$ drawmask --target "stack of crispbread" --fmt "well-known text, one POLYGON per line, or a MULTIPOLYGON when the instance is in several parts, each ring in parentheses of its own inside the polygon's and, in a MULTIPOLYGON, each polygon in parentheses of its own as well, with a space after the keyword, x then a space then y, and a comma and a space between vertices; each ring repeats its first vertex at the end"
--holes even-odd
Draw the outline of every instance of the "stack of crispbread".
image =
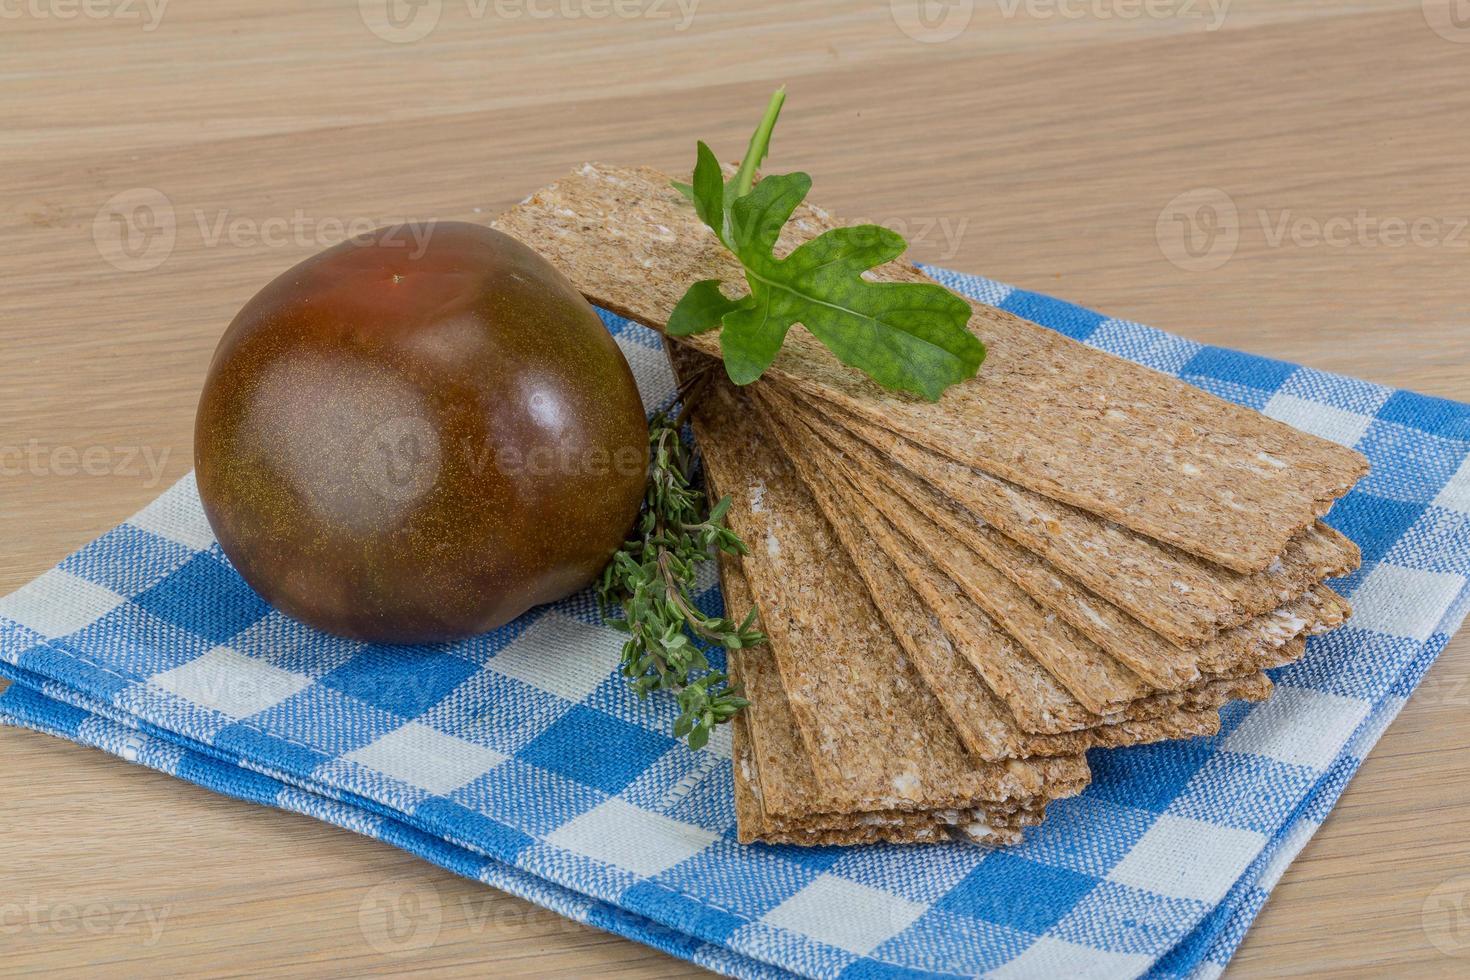
MULTIPOLYGON (((740 390, 710 370, 694 425, 711 484, 734 498, 728 522, 752 549, 746 558, 721 563, 726 600, 737 619, 754 603, 771 642, 736 656, 730 668, 753 702, 734 727, 736 802, 742 839, 806 844, 941 840, 958 833, 980 841, 1008 843, 1041 818, 1048 801, 1081 791, 1089 777, 1083 751, 1213 733, 1224 702, 1269 696, 1265 669, 1300 657, 1307 635, 1335 628, 1350 612, 1322 582, 1357 567, 1358 548, 1317 519, 1367 471, 1361 456, 977 302, 970 326, 990 349, 981 373, 932 404, 885 391, 845 366, 798 326, 761 382, 740 390)), ((690 282, 711 278, 738 284, 743 272, 658 172, 588 165, 504 215, 496 225, 547 255, 593 302, 659 329, 690 282)), ((718 354, 717 332, 672 345, 671 358, 681 378, 706 370, 718 354)), ((802 207, 776 248, 781 254, 838 223, 816 208, 802 207)), ((879 281, 921 281, 914 266, 894 262, 872 274, 879 281)))

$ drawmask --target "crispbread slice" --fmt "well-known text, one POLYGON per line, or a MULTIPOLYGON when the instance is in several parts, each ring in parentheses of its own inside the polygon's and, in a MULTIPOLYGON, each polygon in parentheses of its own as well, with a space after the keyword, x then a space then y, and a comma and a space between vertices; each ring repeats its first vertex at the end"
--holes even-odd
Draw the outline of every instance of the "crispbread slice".
POLYGON ((937 619, 923 606, 921 600, 860 522, 841 520, 835 509, 836 494, 819 469, 806 464, 811 461, 787 444, 796 430, 766 423, 765 428, 778 440, 821 508, 867 588, 873 603, 943 708, 964 745, 978 758, 989 760, 1083 753, 1092 743, 1085 732, 1039 736, 1022 730, 1006 708, 954 648, 937 619))
MULTIPOLYGON (((951 544, 938 526, 901 500, 893 501, 897 512, 889 519, 1005 631, 1023 647, 1087 709, 1103 716, 1159 691, 1063 619, 1050 612, 974 552, 951 544)), ((860 491, 853 488, 848 500, 861 501, 860 491)))
MULTIPOLYGON (((1124 714, 1108 716, 1091 712, 1078 702, 977 605, 885 519, 879 516, 869 529, 880 546, 937 617, 954 647, 975 668, 992 692, 1006 704, 1020 727, 1029 732, 1058 733, 1086 729, 1122 718, 1136 719, 1154 717, 1179 709, 1193 694, 1194 689, 1156 694, 1132 703, 1124 714)), ((1298 638, 1278 652, 1283 656, 1300 657, 1305 639, 1298 638)), ((1232 696, 1259 701, 1269 692, 1269 684, 1255 696, 1244 692, 1232 696)), ((1264 682, 1264 675, 1252 674, 1264 682)))
POLYGON ((863 521, 844 520, 837 505, 841 497, 801 444, 791 445, 798 428, 771 424, 763 411, 763 420, 809 486, 892 630, 922 676, 944 708, 964 744, 981 759, 996 759, 1076 752, 1095 747, 1117 747, 1173 738, 1212 734, 1219 729, 1218 708, 1231 699, 1256 696, 1264 692, 1255 679, 1212 681, 1199 685, 1174 712, 1150 719, 1150 703, 1129 706, 1121 712, 1123 720, 1112 720, 1084 730, 1050 735, 1031 734, 1021 730, 1007 709, 984 684, 972 666, 961 657, 939 623, 869 533, 863 521))
MULTIPOLYGON (((731 654, 731 671, 754 702, 736 721, 736 799, 741 841, 759 840, 802 845, 867 843, 877 841, 917 843, 947 839, 939 828, 947 827, 970 839, 997 845, 1019 840, 1019 825, 1039 819, 1045 799, 979 805, 970 809, 921 812, 891 811, 844 813, 818 811, 782 817, 767 814, 762 806, 762 784, 771 786, 775 793, 790 796, 795 783, 798 797, 820 807, 830 798, 817 786, 769 649, 757 649, 731 654), (769 761, 763 777, 751 729, 763 736, 762 754, 769 761)), ((1231 696, 1258 698, 1265 694, 1264 677, 1239 680, 1227 691, 1222 681, 1193 701, 1180 702, 1197 708, 1150 721, 1121 721, 1085 734, 1088 744, 1103 746, 1126 745, 1165 738, 1214 733, 1219 726, 1217 707, 1231 696), (1198 710, 1201 700, 1209 706, 1198 710)), ((753 602, 738 563, 726 558, 721 564, 728 614, 742 620, 753 602)), ((1081 790, 1082 778, 1070 785, 1054 781, 1047 790, 1052 798, 1081 790)))
MULTIPOLYGON (((767 815, 762 805, 763 784, 777 793, 789 793, 793 782, 802 787, 798 795, 818 805, 825 799, 817 787, 769 649, 759 648, 731 653, 731 673, 754 703, 735 719, 735 787, 740 840, 803 845, 932 842, 948 839, 940 828, 948 827, 973 840, 993 844, 1011 843, 1019 839, 1019 827, 1039 820, 1046 799, 982 805, 967 811, 910 812, 894 811, 844 813, 822 812, 784 817, 767 815), (766 766, 762 771, 752 730, 764 735, 766 766)), ((1222 690, 1204 710, 1180 711, 1161 719, 1117 722, 1083 734, 1090 745, 1109 747, 1213 733, 1219 728, 1218 706, 1233 695, 1256 698, 1265 694, 1259 677, 1236 682, 1233 690, 1222 690)), ((722 558, 720 571, 729 615, 742 620, 753 602, 737 560, 722 558)), ((1051 784, 1050 796, 1068 795, 1083 788, 1080 780, 1073 785, 1051 784)))
MULTIPOLYGON (((953 387, 935 404, 883 390, 836 358, 803 328, 793 328, 767 377, 850 412, 961 463, 986 471, 1238 571, 1263 570, 1368 469, 1363 456, 1202 392, 1176 379, 1101 352, 993 307, 974 302, 970 327, 990 348, 978 378, 953 387)), ((659 329, 689 285, 701 279, 741 282, 743 270, 698 220, 692 208, 657 170, 588 165, 533 195, 494 223, 550 258, 584 294, 605 307, 659 329)), ((840 223, 821 209, 802 205, 780 238, 778 254, 840 223)), ((910 263, 895 261, 873 271, 876 281, 930 281, 910 263)), ((687 339, 695 348, 717 356, 719 335, 712 332, 687 339)))
MULTIPOLYGON (((769 648, 732 652, 729 665, 732 678, 752 698, 752 706, 734 718, 734 784, 739 839, 745 844, 757 840, 805 845, 833 844, 937 842, 948 839, 946 828, 962 826, 968 839, 997 844, 1019 840, 1019 827, 1027 814, 1038 820, 1048 798, 1044 797, 980 806, 961 811, 820 811, 782 815, 767 812, 767 794, 776 799, 800 798, 818 806, 830 805, 832 799, 818 788, 769 648)), ((721 579, 729 615, 743 619, 754 603, 737 559, 721 556, 721 579)), ((1087 779, 1085 770, 1074 773, 1070 782, 1053 782, 1048 790, 1057 797, 1081 791, 1087 779)))
POLYGON ((830 798, 831 806, 764 793, 766 813, 779 814, 867 810, 960 808, 1043 795, 1050 784, 1075 782, 1087 769, 1081 757, 976 764, 959 741, 937 702, 906 659, 883 621, 806 490, 779 452, 762 438, 741 395, 722 379, 711 377, 694 420, 708 474, 714 485, 734 498, 728 524, 753 548, 742 565, 759 605, 772 652, 820 790, 830 798))
MULTIPOLYGON (((732 720, 734 761, 733 776, 738 838, 741 843, 763 842, 792 844, 801 846, 850 845, 880 842, 895 843, 937 843, 948 839, 943 827, 936 822, 895 824, 865 822, 862 814, 851 816, 847 827, 804 827, 799 824, 778 829, 766 818, 761 805, 760 772, 745 717, 741 715, 732 720)), ((1016 835, 1008 830, 985 842, 998 844, 1013 843, 1016 835)))
MULTIPOLYGON (((944 633, 943 614, 936 620, 885 552, 899 546, 892 535, 881 545, 867 529, 894 525, 887 519, 907 517, 902 534, 920 544, 923 560, 935 563, 957 582, 956 569, 966 572, 970 581, 966 597, 1028 653, 1077 702, 1100 719, 1121 714, 1134 718, 1157 709, 1157 689, 1134 682, 1130 691, 1106 704, 1095 694, 1099 677, 1105 686, 1110 676, 1135 678, 1108 653, 1066 625, 993 569, 978 570, 964 565, 945 565, 945 559, 969 553, 932 533, 938 528, 920 514, 876 510, 863 496, 837 457, 824 449, 816 435, 796 420, 781 420, 764 398, 756 397, 757 416, 810 489, 889 624, 971 748, 983 754, 984 745, 971 745, 976 718, 985 717, 966 710, 980 700, 952 665, 961 660, 944 633), (919 647, 919 638, 929 638, 929 644, 919 647)), ((1233 678, 1256 669, 1254 661, 1225 665, 1221 673, 1233 678)), ((1174 689, 1181 691, 1197 689, 1197 682, 1174 689)), ((891 507, 905 508, 903 500, 892 500, 891 507)), ((1207 681, 1217 679, 1218 673, 1201 674, 1207 681)), ((1039 743, 1032 743, 1032 752, 1044 752, 1039 743)))
MULTIPOLYGON (((1191 651, 1169 645, 1156 636, 1153 651, 1164 656, 1145 656, 1151 649, 1123 646, 1118 654, 1090 638, 987 561, 979 540, 972 551, 963 536, 955 536, 912 507, 905 497, 892 493, 866 497, 873 487, 800 421, 793 418, 779 425, 770 423, 772 398, 758 397, 768 429, 776 434, 807 483, 821 482, 814 495, 825 508, 839 503, 845 520, 828 511, 828 521, 842 534, 886 518, 910 540, 1090 712, 1109 714, 1158 690, 1177 690, 1193 685, 1199 677, 1253 670, 1262 657, 1296 636, 1337 626, 1346 603, 1321 601, 1317 616, 1297 615, 1307 609, 1279 611, 1261 619, 1254 628, 1234 630, 1229 639, 1191 651), (1160 662, 1193 667, 1191 680, 1170 687, 1145 681, 1129 667, 1136 661, 1151 665, 1160 662), (1202 659, 1200 652, 1208 649, 1211 655, 1202 659)), ((1008 556, 1014 562, 1030 556, 1014 546, 1008 556)), ((848 552, 856 556, 864 550, 849 543, 848 552)), ((1317 607, 1317 602, 1301 601, 1294 605, 1317 607)), ((1097 608, 1108 608, 1095 598, 1097 608)))
MULTIPOLYGON (((853 440, 851 457, 820 441, 811 451, 835 454, 851 475, 854 463, 868 479, 853 478, 852 483, 881 511, 894 498, 921 511, 959 544, 982 557, 1045 608, 1050 609, 1157 688, 1172 689, 1192 683, 1202 674, 1218 674, 1252 662, 1270 662, 1270 650, 1299 635, 1316 635, 1339 627, 1352 612, 1348 603, 1325 585, 1313 585, 1303 595, 1193 647, 1181 647, 1140 623, 1118 607, 1061 572, 1047 560, 1018 545, 965 510, 942 499, 931 486, 898 467, 882 467, 877 456, 865 442, 853 440)), ((780 405, 792 403, 767 390, 762 395, 780 405)))
MULTIPOLYGON (((807 767, 803 776, 810 780, 810 770, 802 752, 761 765, 747 718, 738 715, 735 719, 735 812, 740 843, 763 842, 807 845, 870 843, 934 843, 947 840, 949 831, 963 826, 969 839, 985 843, 1012 843, 1020 839, 1019 828, 1037 822, 1045 810, 1045 800, 960 811, 892 811, 812 814, 805 817, 774 817, 763 810, 763 786, 792 778, 791 767, 807 767)), ((751 690, 750 677, 736 668, 735 675, 751 690)), ((762 698, 772 702, 772 693, 761 688, 762 698)), ((773 665, 766 674, 777 676, 773 665)))
POLYGON ((1324 579, 1353 570, 1361 558, 1352 541, 1320 522, 1291 542, 1279 565, 1260 573, 1241 575, 1144 538, 1111 523, 952 462, 852 416, 766 387, 762 393, 821 436, 841 457, 862 466, 872 480, 949 526, 968 524, 978 530, 987 524, 1178 646, 1196 646, 1302 596, 1324 579))
MULTIPOLYGON (((898 547, 892 538, 875 547, 868 530, 883 534, 886 523, 880 514, 861 513, 858 520, 842 520, 841 509, 857 510, 856 494, 837 472, 826 472, 817 463, 821 455, 809 452, 799 424, 788 425, 772 418, 758 400, 749 403, 765 437, 783 448, 784 462, 809 484, 808 496, 826 511, 824 525, 834 531, 843 545, 842 553, 832 552, 827 565, 830 572, 853 567, 866 584, 874 604, 885 617, 913 606, 906 575, 893 573, 882 565, 898 547)), ((1077 700, 1001 629, 989 633, 971 632, 947 648, 953 665, 953 646, 986 647, 987 659, 1000 663, 1007 677, 1019 680, 1020 700, 1026 703, 1035 717, 1061 716, 1073 720, 1064 728, 1027 728, 1052 734, 1119 721, 1161 717, 1175 711, 1217 707, 1226 700, 1225 689, 1239 690, 1242 697, 1267 690, 1248 683, 1215 685, 1216 677, 1188 690, 1140 696, 1107 713, 1090 711, 1077 700)), ((937 676, 946 647, 917 653, 905 643, 913 664, 923 673, 928 669, 937 676)), ((962 701, 980 701, 972 688, 957 703, 949 694, 958 686, 940 681, 929 686, 947 688, 940 700, 946 711, 959 711, 962 701)), ((901 640, 921 634, 889 618, 890 632, 901 640)), ((1254 674, 1253 666, 1235 671, 1227 681, 1239 674, 1254 674)), ((769 506, 764 491, 758 504, 763 511, 769 506)), ((984 755, 983 739, 970 749, 984 755)), ((1027 750, 1045 752, 1038 743, 1030 743, 1027 750)), ((987 613, 976 608, 975 619, 984 620, 987 613)), ((968 676, 960 672, 955 678, 962 681, 968 676)))

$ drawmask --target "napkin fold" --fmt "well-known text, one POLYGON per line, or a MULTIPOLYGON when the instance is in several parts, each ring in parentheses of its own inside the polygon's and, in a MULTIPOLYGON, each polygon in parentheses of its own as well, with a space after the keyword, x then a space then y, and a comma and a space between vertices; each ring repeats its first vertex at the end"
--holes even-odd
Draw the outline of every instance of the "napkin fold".
MULTIPOLYGON (((1310 641, 1304 660, 1271 672, 1279 688, 1265 704, 1227 706, 1220 735, 1089 754, 1095 782, 1082 796, 1058 802, 1022 845, 1000 851, 964 843, 920 847, 799 848, 736 843, 728 731, 697 752, 669 737, 676 710, 668 697, 635 698, 615 672, 621 635, 600 626, 590 593, 534 610, 494 633, 461 643, 411 649, 358 643, 321 635, 272 611, 237 576, 212 538, 191 477, 0 604, 0 674, 15 682, 0 698, 0 721, 74 740, 237 798, 302 813, 393 844, 445 868, 717 971, 737 976, 1213 976, 1221 971, 1282 872, 1327 815, 1346 783, 1470 609, 1470 407, 1191 341, 977 277, 930 269, 945 285, 1364 452, 1374 470, 1327 518, 1363 548, 1364 567, 1334 584, 1357 608, 1347 627, 1310 641)), ((648 409, 669 401, 674 390, 657 334, 608 313, 602 316, 634 368, 648 409)), ((722 604, 712 579, 698 600, 711 611, 722 604)))

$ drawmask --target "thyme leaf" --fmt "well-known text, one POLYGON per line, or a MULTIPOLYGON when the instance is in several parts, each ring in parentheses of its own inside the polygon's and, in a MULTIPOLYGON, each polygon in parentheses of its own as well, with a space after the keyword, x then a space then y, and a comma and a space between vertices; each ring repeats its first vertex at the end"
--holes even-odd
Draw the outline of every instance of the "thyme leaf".
POLYGON ((705 746, 715 725, 727 722, 748 704, 723 671, 712 669, 704 647, 719 646, 730 652, 764 643, 766 637, 754 627, 755 609, 741 623, 702 612, 692 598, 699 564, 710 560, 716 550, 737 556, 748 553, 745 544, 724 522, 732 500, 727 495, 710 508, 705 494, 693 485, 695 454, 679 434, 709 374, 701 371, 682 386, 674 405, 655 414, 649 424, 651 456, 650 476, 635 536, 624 543, 603 572, 596 591, 604 621, 628 635, 621 652, 620 672, 641 698, 656 690, 674 693, 680 710, 672 732, 695 749, 705 746))

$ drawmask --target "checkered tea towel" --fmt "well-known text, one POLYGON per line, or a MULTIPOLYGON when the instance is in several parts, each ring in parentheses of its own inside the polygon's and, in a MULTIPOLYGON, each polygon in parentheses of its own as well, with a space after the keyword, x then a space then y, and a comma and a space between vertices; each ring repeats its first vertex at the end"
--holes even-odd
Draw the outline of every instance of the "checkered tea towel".
MULTIPOLYGON (((979 278, 931 270, 953 288, 1367 454, 1373 471, 1327 518, 1362 546, 1364 567, 1335 584, 1357 607, 1349 626, 1311 642, 1304 660, 1272 672, 1279 689, 1266 704, 1228 706, 1220 735, 1090 754, 1095 780, 1083 796, 1055 803, 1022 845, 998 851, 969 844, 808 848, 736 844, 728 731, 694 752, 668 736, 676 713, 669 697, 636 699, 615 672, 620 636, 600 626, 589 594, 535 610, 492 634, 462 643, 413 649, 353 643, 316 633, 273 612, 238 577, 215 544, 190 479, 0 604, 0 672, 15 683, 0 699, 0 720, 83 742, 235 797, 293 810, 387 841, 444 867, 721 972, 739 976, 1210 976, 1220 972, 1279 876, 1324 818, 1361 760, 1465 616, 1470 600, 1470 406, 1207 346, 979 278)), ((673 387, 656 334, 605 314, 651 408, 670 399, 673 387)), ((713 611, 722 601, 712 581, 700 598, 713 611)))

